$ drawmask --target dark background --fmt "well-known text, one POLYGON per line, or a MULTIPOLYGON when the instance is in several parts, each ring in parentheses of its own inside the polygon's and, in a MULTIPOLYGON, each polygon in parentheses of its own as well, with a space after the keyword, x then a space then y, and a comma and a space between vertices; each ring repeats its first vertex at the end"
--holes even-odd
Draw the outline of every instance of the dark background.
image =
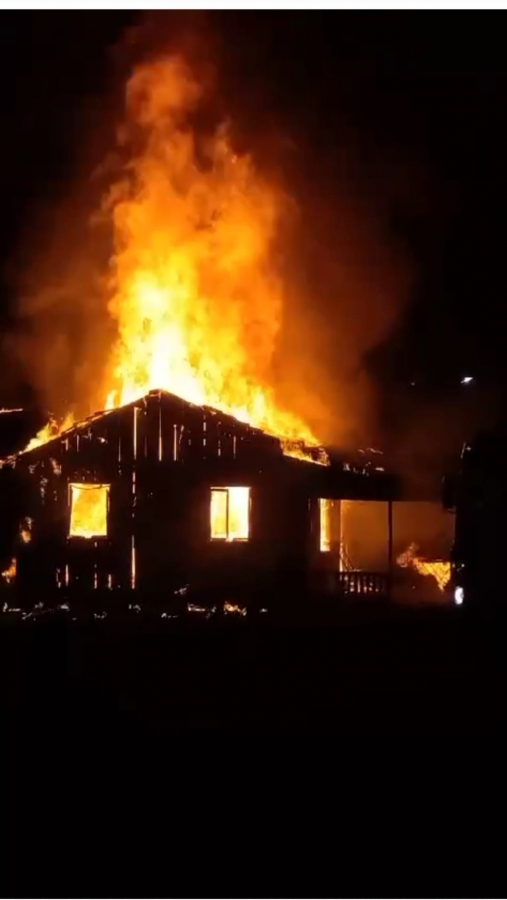
MULTIPOLYGON (((503 301, 506 185, 504 121, 507 79, 504 63, 504 25, 498 14, 488 18, 401 12, 257 13, 213 13, 203 26, 212 31, 221 56, 229 107, 243 117, 247 133, 260 121, 276 121, 301 147, 309 183, 318 171, 320 188, 332 199, 335 186, 344 184, 344 166, 357 167, 351 179, 358 204, 374 197, 388 231, 401 242, 411 269, 410 298, 382 346, 370 353, 368 364, 379 386, 385 446, 397 441, 409 418, 435 416, 436 426, 460 405, 460 426, 442 450, 454 450, 467 429, 474 427, 477 406, 500 394, 505 381, 504 332, 500 317, 503 301), (459 381, 468 372, 478 379, 465 401, 459 381)), ((0 184, 2 207, 0 226, 0 316, 4 333, 15 306, 18 277, 28 261, 30 223, 43 209, 47 217, 71 188, 83 161, 83 136, 105 116, 106 94, 119 70, 115 47, 127 28, 140 20, 130 12, 4 12, 0 37, 0 68, 2 83, 2 140, 0 146, 0 184)), ((37 400, 6 353, 2 353, 0 405, 23 405, 37 400)), ((160 13, 153 29, 171 32, 174 18, 160 13)))
MULTIPOLYGON (((442 753, 441 728, 429 751, 420 739, 407 771, 398 741, 390 756, 402 774, 404 794, 422 819, 413 791, 435 757, 447 780, 432 804, 432 845, 404 808, 402 820, 411 845, 424 848, 413 871, 441 889, 445 861, 452 860, 452 893, 476 865, 482 889, 494 869, 495 836, 483 824, 452 852, 462 834, 443 816, 445 831, 435 834, 435 813, 449 797, 449 779, 456 770, 469 808, 475 772, 481 772, 481 796, 495 796, 483 783, 495 754, 486 759, 466 759, 470 720, 498 722, 505 705, 490 649, 437 634, 438 646, 418 635, 395 632, 389 644, 375 627, 368 638, 346 630, 339 645, 284 637, 253 651, 233 633, 229 657, 213 633, 204 654, 193 638, 168 652, 165 633, 153 653, 153 644, 124 637, 112 657, 124 659, 125 684, 152 683, 189 686, 183 700, 199 721, 207 712, 195 700, 203 686, 237 714, 245 708, 242 673, 248 669, 254 697, 267 706, 270 724, 308 718, 319 757, 317 766, 298 736, 278 760, 275 739, 259 750, 249 736, 243 752, 229 739, 216 764, 191 726, 186 770, 175 757, 176 740, 147 732, 135 715, 123 722, 102 684, 62 678, 61 672, 80 670, 81 657, 111 659, 111 634, 84 636, 81 653, 59 633, 44 642, 22 635, 23 646, 5 641, 12 691, 21 711, 7 721, 10 777, 8 876, 19 893, 32 882, 49 896, 69 895, 69 881, 79 889, 111 884, 112 896, 124 879, 132 892, 136 876, 145 896, 155 871, 165 897, 181 858, 184 885, 202 873, 209 891, 212 872, 219 870, 222 897, 227 876, 238 896, 238 878, 251 885, 259 871, 273 887, 273 870, 262 870, 268 853, 264 824, 285 806, 279 773, 289 772, 288 790, 299 832, 300 861, 284 857, 278 817, 274 861, 283 864, 283 891, 294 872, 299 890, 310 853, 304 790, 310 776, 312 796, 326 799, 341 825, 349 764, 343 758, 347 741, 332 745, 333 763, 328 770, 315 734, 319 725, 357 718, 356 732, 378 731, 384 715, 397 736, 407 720, 420 718, 418 736, 437 709, 437 720, 463 719, 458 747, 442 753), (411 664, 416 646, 420 672, 436 661, 435 690, 414 703, 413 680, 392 661, 403 652, 411 664), (270 785, 254 834, 244 791, 250 782, 270 785), (241 757, 241 769, 233 786, 249 822, 223 808, 233 759, 241 757), (241 875, 231 862, 231 839, 235 834, 253 853, 241 875), (222 841, 211 867, 203 853, 216 833, 222 841), (203 801, 201 772, 220 795, 203 801), (443 659, 452 675, 444 692, 437 677, 443 659), (388 706, 377 697, 395 681, 397 694, 388 706), (300 745, 305 748, 301 767, 286 764, 300 745), (187 657, 189 645, 194 649, 174 676, 163 667, 187 657), (259 771, 259 759, 267 759, 276 784, 259 771), (286 686, 297 670, 296 687, 288 704, 286 686), (360 693, 368 679, 376 685, 364 702, 360 693), (488 859, 480 855, 482 835, 487 835, 488 859), (263 666, 251 667, 251 655, 261 657, 263 666), (469 661, 469 680, 462 675, 463 660, 469 661), (253 683, 261 669, 261 689, 253 683)), ((344 133, 351 136, 367 198, 383 184, 387 225, 399 235, 414 265, 410 300, 389 339, 370 362, 380 389, 386 441, 395 443, 406 421, 435 436, 431 463, 441 468, 446 450, 459 446, 460 428, 446 442, 445 426, 462 405, 462 433, 475 426, 475 411, 483 397, 456 386, 469 369, 494 397, 504 386, 502 307, 503 303, 506 175, 504 127, 506 83, 504 19, 499 15, 397 13, 222 14, 215 16, 227 54, 230 92, 252 121, 267 114, 282 121, 306 147, 308 171, 326 172, 329 195, 338 181, 344 133)), ((1 322, 4 332, 13 316, 32 218, 64 198, 78 173, 83 123, 102 117, 104 89, 114 68, 110 52, 133 17, 122 12, 2 13, 0 35, 1 112, 0 171, 1 322)), ((406 882, 406 868, 392 864, 393 844, 407 856, 398 834, 389 828, 389 851, 380 862, 367 845, 360 857, 355 828, 353 886, 367 873, 393 872, 406 882)), ((0 404, 22 405, 36 400, 4 352, 0 368, 0 404)), ((343 878, 343 854, 336 856, 336 828, 330 854, 322 841, 307 894, 324 897, 330 886, 320 886, 326 858, 332 859, 331 879, 343 878)), ((378 783, 378 766, 363 764, 354 783, 354 812, 361 811, 361 836, 373 803, 368 774, 378 783)), ((385 815, 375 830, 375 850, 385 830, 385 815)), ((319 836, 320 807, 310 829, 319 836)))

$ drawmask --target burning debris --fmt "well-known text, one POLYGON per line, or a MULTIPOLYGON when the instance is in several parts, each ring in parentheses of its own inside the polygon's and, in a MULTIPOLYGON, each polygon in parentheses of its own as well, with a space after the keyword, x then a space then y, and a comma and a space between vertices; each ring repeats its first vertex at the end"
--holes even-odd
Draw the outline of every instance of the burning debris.
POLYGON ((223 606, 224 615, 231 615, 235 616, 244 617, 247 615, 247 608, 248 607, 226 601, 223 606))
POLYGON ((330 465, 330 460, 327 452, 322 446, 311 446, 307 445, 302 441, 291 440, 282 438, 280 442, 285 455, 306 461, 312 462, 319 465, 330 465))
POLYGON ((22 521, 19 532, 22 543, 30 543, 32 536, 32 531, 33 519, 30 517, 25 517, 22 521))
POLYGON ((419 556, 418 553, 419 547, 413 542, 405 552, 399 555, 397 559, 397 565, 403 568, 411 567, 420 575, 426 577, 431 577, 435 580, 440 591, 444 592, 449 584, 451 576, 451 566, 450 562, 443 560, 429 560, 419 556))
POLYGON ((52 468, 53 471, 55 475, 61 475, 61 464, 56 460, 52 458, 51 457, 50 461, 52 468))
POLYGON ((17 570, 17 565, 16 558, 12 558, 11 562, 9 566, 6 570, 1 573, 3 579, 9 584, 13 584, 16 578, 17 570))

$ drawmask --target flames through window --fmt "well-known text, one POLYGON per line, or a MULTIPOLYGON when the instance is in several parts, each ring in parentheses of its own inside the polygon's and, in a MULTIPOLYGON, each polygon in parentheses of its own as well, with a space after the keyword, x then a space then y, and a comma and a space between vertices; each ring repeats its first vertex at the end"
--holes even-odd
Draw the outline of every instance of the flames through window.
POLYGON ((211 540, 240 541, 248 540, 250 535, 250 487, 219 487, 211 489, 210 516, 211 540))
POLYGON ((110 486, 101 484, 70 484, 70 501, 71 507, 69 535, 73 537, 93 538, 107 536, 107 518, 109 502, 109 494, 110 486))

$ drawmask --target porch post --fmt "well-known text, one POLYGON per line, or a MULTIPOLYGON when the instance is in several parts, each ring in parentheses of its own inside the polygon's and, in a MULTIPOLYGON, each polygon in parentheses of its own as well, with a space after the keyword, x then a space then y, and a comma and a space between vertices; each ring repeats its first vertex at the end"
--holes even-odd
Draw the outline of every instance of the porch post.
POLYGON ((393 510, 392 499, 389 497, 388 504, 388 577, 389 591, 391 588, 392 575, 393 567, 393 510))

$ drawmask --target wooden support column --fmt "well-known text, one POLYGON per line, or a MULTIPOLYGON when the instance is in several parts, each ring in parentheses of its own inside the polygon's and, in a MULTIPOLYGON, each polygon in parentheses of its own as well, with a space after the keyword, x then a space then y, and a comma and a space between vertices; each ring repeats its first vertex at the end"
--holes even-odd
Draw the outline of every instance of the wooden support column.
POLYGON ((392 499, 389 499, 387 504, 388 522, 388 577, 389 591, 391 590, 391 586, 393 570, 393 506, 392 499))

